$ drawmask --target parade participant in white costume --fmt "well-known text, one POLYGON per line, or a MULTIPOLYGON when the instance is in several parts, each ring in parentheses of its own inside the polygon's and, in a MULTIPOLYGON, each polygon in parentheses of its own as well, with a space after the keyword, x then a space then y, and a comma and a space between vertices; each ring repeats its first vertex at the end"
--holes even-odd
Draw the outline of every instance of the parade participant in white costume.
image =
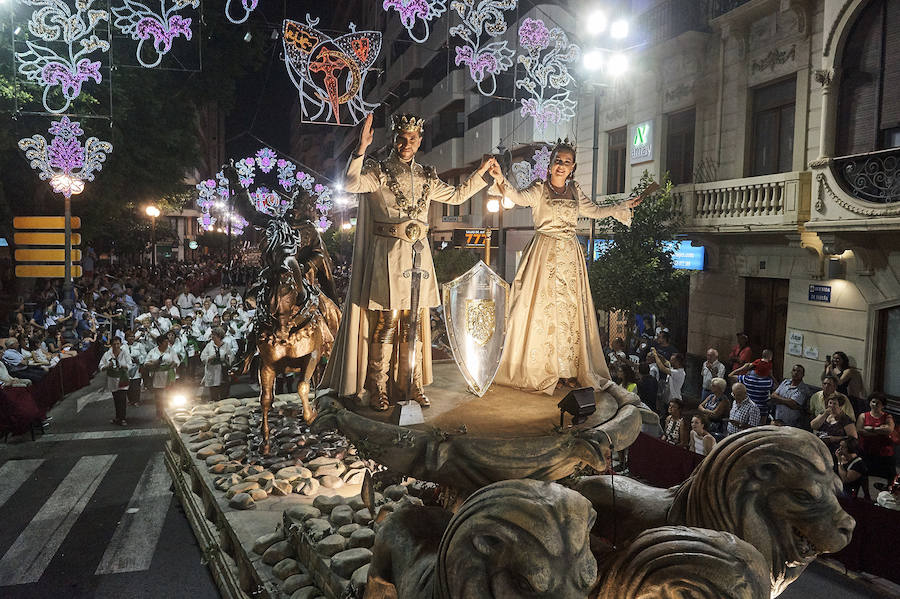
POLYGON ((227 371, 234 360, 235 354, 229 345, 224 339, 224 331, 219 327, 214 327, 212 331, 210 340, 201 353, 200 358, 204 365, 204 375, 201 384, 209 389, 210 401, 214 402, 224 398, 227 392, 228 386, 227 371))
POLYGON ((157 345, 149 351, 143 365, 151 374, 157 418, 162 418, 165 398, 167 389, 171 387, 176 378, 175 370, 179 364, 179 359, 176 353, 169 345, 169 341, 166 335, 160 335, 156 341, 157 345))
POLYGON ((208 296, 204 299, 203 306, 203 312, 202 319, 203 323, 208 325, 212 323, 214 317, 218 315, 219 313, 217 306, 213 304, 212 299, 208 296))
MULTIPOLYGON (((412 268, 412 245, 423 239, 421 266, 430 276, 420 281, 420 332, 415 350, 417 361, 414 372, 414 399, 424 406, 431 405, 422 388, 432 380, 430 342, 422 344, 421 339, 431 340, 428 309, 440 304, 430 247, 427 239, 429 206, 432 201, 459 205, 486 186, 483 176, 496 160, 487 158, 472 176, 456 188, 439 180, 434 169, 416 163, 415 155, 421 143, 424 121, 410 115, 395 117, 392 124, 393 152, 385 161, 363 158, 373 139, 371 113, 363 124, 358 148, 349 161, 343 189, 350 193, 367 194, 360 200, 350 286, 334 348, 327 366, 322 386, 332 388, 341 396, 360 396, 365 389, 370 392, 369 403, 376 411, 390 408, 388 385, 394 344, 399 344, 399 356, 409 355, 407 322, 411 296, 410 280, 402 274, 412 268)), ((403 358, 395 380, 404 382, 410 374, 403 358)))
POLYGON ((228 305, 228 302, 230 298, 227 292, 223 290, 220 290, 213 299, 213 303, 215 304, 219 314, 220 314, 225 310, 228 305))
POLYGON ((140 405, 142 378, 140 369, 146 357, 147 351, 143 342, 137 339, 134 332, 130 329, 125 332, 125 342, 122 347, 127 348, 132 361, 132 365, 129 369, 129 385, 127 393, 129 404, 135 406, 140 405))
POLYGON ((126 402, 129 385, 129 371, 133 364, 128 350, 124 348, 121 339, 113 336, 110 348, 103 355, 98 366, 98 370, 107 374, 106 390, 112 393, 115 410, 115 416, 111 423, 126 427, 126 402))
POLYGON ((162 315, 171 320, 180 320, 181 316, 179 308, 174 305, 173 300, 168 298, 164 300, 164 306, 162 309, 162 315))
POLYGON ((186 285, 185 285, 182 292, 176 298, 175 303, 179 309, 180 313, 182 317, 193 313, 193 309, 197 298, 191 293, 186 285))
POLYGON ((536 233, 523 253, 512 287, 510 309, 505 346, 494 382, 515 388, 552 394, 560 381, 573 386, 605 388, 611 383, 604 355, 587 276, 584 250, 576 238, 577 218, 581 216, 597 219, 612 217, 627 225, 631 223, 631 211, 640 201, 634 200, 601 207, 587 197, 572 177, 576 167, 574 147, 563 141, 551 153, 547 182, 536 181, 521 192, 504 179, 499 165, 491 167, 491 176, 496 180, 488 194, 508 198, 518 205, 531 207, 536 233))
POLYGON ((159 308, 155 306, 151 306, 148 312, 140 315, 136 319, 141 325, 145 327, 151 336, 155 338, 168 332, 171 327, 171 321, 162 314, 159 308))

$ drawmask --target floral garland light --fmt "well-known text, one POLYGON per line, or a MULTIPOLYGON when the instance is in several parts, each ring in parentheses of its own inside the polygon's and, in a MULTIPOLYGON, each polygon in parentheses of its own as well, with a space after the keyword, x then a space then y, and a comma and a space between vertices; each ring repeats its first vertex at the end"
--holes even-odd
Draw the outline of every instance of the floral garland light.
POLYGON ((236 237, 243 234, 245 228, 249 223, 244 217, 233 212, 230 204, 232 193, 230 186, 230 181, 225 177, 224 172, 220 171, 215 175, 215 179, 208 179, 197 184, 196 188, 198 192, 197 204, 202 213, 197 219, 201 229, 205 231, 212 231, 227 232, 229 221, 231 225, 231 234, 236 237), (218 230, 215 226, 216 222, 220 222, 218 230), (213 216, 214 211, 219 217, 213 216))
POLYGON ((513 164, 511 168, 515 176, 517 189, 521 190, 527 187, 535 181, 539 180, 544 181, 547 177, 551 152, 549 146, 542 146, 533 153, 532 162, 522 161, 513 164))
POLYGON ((483 95, 490 96, 497 92, 496 76, 512 67, 514 52, 505 40, 483 44, 482 36, 499 37, 507 31, 507 24, 502 11, 516 9, 518 0, 479 0, 476 7, 475 0, 454 0, 449 7, 462 18, 462 23, 449 29, 451 36, 460 37, 464 43, 456 47, 455 65, 465 64, 469 69, 470 75, 483 95))
POLYGON ((165 55, 171 50, 174 39, 182 35, 187 41, 192 39, 191 19, 176 12, 187 7, 197 8, 201 0, 159 0, 159 10, 153 10, 146 3, 136 0, 122 0, 122 5, 112 8, 112 12, 115 17, 114 25, 124 34, 137 41, 136 58, 141 65, 147 68, 158 66, 165 55), (152 49, 146 50, 144 44, 152 38, 152 49), (148 61, 144 56, 149 52, 152 60, 148 61))
POLYGON ((102 82, 101 61, 93 61, 87 57, 95 52, 107 52, 110 46, 109 39, 100 39, 95 31, 101 21, 109 21, 110 16, 108 10, 92 9, 95 0, 76 0, 74 10, 63 0, 19 0, 24 5, 38 7, 32 14, 28 23, 28 31, 39 40, 25 40, 27 50, 14 53, 19 73, 44 88, 42 99, 44 108, 49 112, 56 114, 65 112, 80 94, 84 83, 92 79, 98 84, 102 82), (64 100, 60 106, 51 106, 49 93, 58 86, 64 100))
POLYGON ((520 46, 528 52, 518 56, 518 62, 525 67, 525 78, 515 80, 515 86, 528 92, 532 97, 521 99, 521 114, 523 118, 530 116, 534 118, 537 127, 543 131, 550 123, 558 124, 574 118, 577 104, 570 96, 571 92, 567 87, 575 81, 569 73, 566 65, 578 59, 581 51, 574 44, 570 44, 566 35, 560 28, 548 29, 541 20, 525 18, 518 31, 520 46))
POLYGON ((79 122, 71 121, 64 115, 59 121, 53 121, 47 132, 54 136, 48 146, 47 139, 40 135, 22 139, 18 143, 19 148, 24 151, 32 169, 38 170, 40 180, 49 180, 54 192, 63 194, 67 198, 83 192, 86 181, 93 181, 95 177, 94 172, 102 170, 102 164, 113 148, 109 142, 99 140, 95 137, 88 138, 82 146, 79 137, 84 134, 79 122))
POLYGON ((384 0, 383 7, 384 11, 396 10, 400 16, 401 23, 408 33, 411 39, 419 43, 426 42, 430 34, 429 22, 443 15, 446 11, 446 0, 384 0), (424 34, 418 37, 413 33, 416 23, 420 18, 424 28, 424 34))

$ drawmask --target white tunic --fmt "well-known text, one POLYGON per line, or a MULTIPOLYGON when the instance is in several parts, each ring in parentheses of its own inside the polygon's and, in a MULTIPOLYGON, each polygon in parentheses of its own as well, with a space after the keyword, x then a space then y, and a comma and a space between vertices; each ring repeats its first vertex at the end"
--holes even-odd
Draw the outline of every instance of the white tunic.
POLYGON ((154 347, 146 356, 145 363, 151 363, 159 361, 159 365, 151 367, 153 373, 152 380, 152 385, 154 389, 167 388, 170 384, 170 374, 180 363, 178 356, 172 347, 168 347, 165 352, 161 353, 158 347, 154 347))
POLYGON ((106 371, 107 377, 106 390, 112 392, 122 389, 127 389, 129 384, 127 372, 132 368, 132 360, 128 350, 122 346, 118 356, 114 356, 112 349, 107 350, 102 357, 98 366, 98 370, 102 371, 106 371), (121 378, 117 375, 113 375, 106 369, 110 368, 115 369, 125 369, 126 372, 125 377, 121 378))
POLYGON ((228 367, 234 360, 234 353, 229 345, 225 342, 217 348, 214 341, 210 341, 206 346, 201 353, 200 358, 204 365, 204 375, 201 384, 208 387, 217 386, 223 384, 224 374, 224 369, 228 367))

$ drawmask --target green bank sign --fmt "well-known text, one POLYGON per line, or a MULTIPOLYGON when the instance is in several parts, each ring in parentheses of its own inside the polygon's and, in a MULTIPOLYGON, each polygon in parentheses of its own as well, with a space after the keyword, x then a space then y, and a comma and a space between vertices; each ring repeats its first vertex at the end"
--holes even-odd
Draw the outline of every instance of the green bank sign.
POLYGON ((652 161, 653 159, 653 147, 652 143, 653 137, 653 120, 636 124, 633 129, 631 138, 630 161, 631 165, 652 161))

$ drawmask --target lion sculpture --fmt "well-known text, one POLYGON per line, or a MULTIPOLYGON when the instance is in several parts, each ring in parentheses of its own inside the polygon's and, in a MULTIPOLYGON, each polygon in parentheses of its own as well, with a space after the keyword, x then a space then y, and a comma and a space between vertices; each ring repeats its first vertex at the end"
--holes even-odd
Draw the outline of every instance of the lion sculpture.
POLYGON ((555 483, 524 479, 497 482, 478 490, 467 499, 453 515, 441 508, 409 506, 392 513, 379 528, 375 541, 365 594, 365 599, 429 599, 552 597, 556 599, 581 599, 587 596, 597 577, 597 565, 589 546, 589 531, 596 514, 584 497, 555 483))
POLYGON ((595 538, 604 539, 616 546, 648 529, 666 525, 680 525, 729 532, 749 543, 761 553, 769 567, 771 597, 777 597, 819 554, 839 551, 850 542, 855 522, 841 507, 836 496, 842 485, 832 470, 832 460, 824 443, 809 432, 789 427, 762 426, 734 434, 719 442, 684 484, 668 489, 659 489, 622 477, 598 476, 584 478, 573 487, 589 499, 597 513, 615 516, 599 519, 592 532, 595 538))

